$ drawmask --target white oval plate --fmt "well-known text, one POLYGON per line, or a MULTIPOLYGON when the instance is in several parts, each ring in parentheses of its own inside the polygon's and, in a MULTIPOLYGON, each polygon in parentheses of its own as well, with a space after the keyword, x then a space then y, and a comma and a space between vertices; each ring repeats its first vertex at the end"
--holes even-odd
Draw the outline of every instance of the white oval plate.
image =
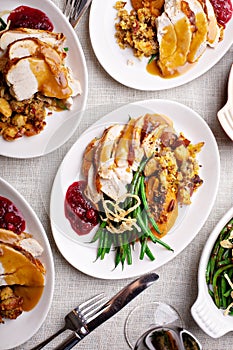
POLYGON ((10 0, 1 2, 0 7, 0 12, 3 10, 11 10, 21 5, 25 5, 30 7, 37 8, 46 13, 54 25, 54 32, 63 32, 67 38, 65 46, 69 48, 66 62, 67 66, 71 67, 75 77, 79 79, 82 87, 82 94, 73 99, 74 104, 72 110, 68 111, 55 112, 50 116, 46 116, 46 127, 41 133, 32 137, 23 137, 12 142, 5 141, 1 136, 0 139, 0 155, 16 158, 31 158, 45 155, 55 150, 64 144, 72 135, 80 123, 86 105, 88 89, 88 77, 86 63, 82 48, 78 38, 71 25, 61 11, 57 8, 51 0, 44 0, 38 5, 35 1, 31 0, 17 1, 19 0, 10 0))
POLYGON ((40 221, 31 207, 18 191, 17 191, 8 183, 4 179, 0 178, 0 195, 11 200, 21 212, 25 219, 26 223, 26 227, 25 231, 32 234, 35 239, 37 239, 44 249, 44 251, 40 259, 46 268, 45 285, 43 293, 37 305, 30 312, 24 312, 15 320, 3 320, 6 322, 0 325, 0 350, 5 350, 14 348, 24 343, 28 340, 39 330, 45 319, 50 308, 53 296, 54 288, 54 267, 53 258, 49 242, 43 227, 40 221))
MULTIPOLYGON (((223 41, 219 43, 215 49, 209 48, 204 53, 198 62, 190 69, 186 73, 174 78, 164 79, 158 76, 149 74, 146 69, 148 58, 140 60, 135 57, 131 49, 122 50, 116 42, 115 35, 115 27, 117 11, 113 8, 117 0, 93 0, 91 6, 89 26, 91 40, 92 46, 97 58, 107 73, 117 81, 126 86, 139 90, 150 91, 163 90, 179 86, 187 83, 195 79, 203 74, 216 64, 224 54, 228 51, 233 41, 233 18, 229 21, 226 27, 223 41), (133 65, 127 63, 132 60, 133 65)), ((127 0, 127 4, 125 8, 131 10, 130 0, 127 0)))
POLYGON ((219 154, 217 144, 211 131, 205 121, 195 112, 189 108, 176 102, 165 100, 147 100, 126 105, 110 113, 101 119, 85 132, 75 143, 65 157, 59 168, 52 187, 50 207, 50 215, 53 235, 58 248, 67 261, 76 268, 87 274, 98 278, 109 279, 119 279, 133 277, 153 270, 163 265, 172 259, 177 255, 189 244, 199 231, 207 219, 214 203, 219 183, 220 165, 219 154), (102 133, 106 126, 115 123, 127 123, 129 116, 136 118, 148 112, 165 114, 170 117, 174 122, 174 126, 177 132, 182 131, 188 139, 195 143, 200 141, 204 141, 205 145, 198 156, 199 163, 203 165, 200 171, 200 175, 204 182, 200 189, 194 194, 192 205, 179 214, 176 225, 166 236, 164 240, 174 249, 174 253, 170 252, 158 245, 150 247, 155 254, 156 258, 153 262, 146 259, 141 262, 138 258, 138 250, 139 245, 137 245, 133 254, 133 264, 129 267, 126 263, 123 271, 120 266, 114 269, 114 254, 109 253, 104 260, 95 262, 96 254, 96 247, 90 247, 89 243, 84 243, 90 241, 90 237, 84 236, 84 241, 79 240, 80 236, 76 235, 71 228, 64 214, 64 201, 67 189, 73 182, 81 179, 81 171, 80 169, 85 148, 92 138, 102 133))
POLYGON ((228 223, 233 216, 233 208, 231 208, 222 218, 217 224, 208 239, 203 250, 200 261, 198 273, 198 295, 197 299, 191 308, 191 312, 194 319, 203 331, 207 334, 213 338, 218 338, 231 331, 233 331, 233 316, 224 316, 223 311, 217 308, 208 292, 208 288, 207 286, 205 277, 207 265, 211 252, 216 240, 224 226, 228 223))

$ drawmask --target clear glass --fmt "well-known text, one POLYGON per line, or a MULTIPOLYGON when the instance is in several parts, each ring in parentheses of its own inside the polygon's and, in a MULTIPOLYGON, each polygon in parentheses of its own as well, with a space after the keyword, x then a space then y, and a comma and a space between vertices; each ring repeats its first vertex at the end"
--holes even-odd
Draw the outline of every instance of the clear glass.
POLYGON ((184 323, 181 317, 177 311, 173 307, 168 304, 160 302, 151 302, 153 303, 144 304, 133 309, 131 313, 127 317, 125 325, 125 337, 127 342, 131 349, 134 349, 136 343, 138 339, 141 335, 147 331, 156 327, 170 325, 184 328, 184 323))
POLYGON ((168 304, 160 302, 151 302, 153 303, 144 304, 133 309, 127 318, 125 325, 125 335, 127 342, 131 349, 138 350, 200 350, 202 349, 201 345, 195 337, 188 331, 184 327, 184 322, 175 308, 168 304))

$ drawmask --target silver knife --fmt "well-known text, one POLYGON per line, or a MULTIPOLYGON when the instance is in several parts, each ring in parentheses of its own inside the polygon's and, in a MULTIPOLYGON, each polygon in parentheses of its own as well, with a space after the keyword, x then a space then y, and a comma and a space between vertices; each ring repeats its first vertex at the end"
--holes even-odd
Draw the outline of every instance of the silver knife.
POLYGON ((107 302, 103 305, 98 316, 94 319, 87 323, 87 324, 77 331, 72 333, 65 341, 55 348, 55 350, 70 350, 86 336, 100 325, 106 321, 113 316, 124 307, 132 300, 143 291, 158 279, 160 277, 155 273, 149 273, 138 278, 125 287, 107 302))

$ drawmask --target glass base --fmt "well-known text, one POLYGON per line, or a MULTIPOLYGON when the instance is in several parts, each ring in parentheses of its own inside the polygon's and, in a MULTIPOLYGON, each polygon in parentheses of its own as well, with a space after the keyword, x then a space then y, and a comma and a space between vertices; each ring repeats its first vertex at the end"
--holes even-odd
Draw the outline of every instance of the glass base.
POLYGON ((125 337, 127 342, 131 349, 134 349, 136 343, 138 339, 142 334, 156 326, 163 326, 168 325, 177 326, 183 328, 184 324, 179 314, 173 307, 168 304, 160 302, 152 302, 137 307, 131 311, 126 320, 125 327, 125 337))

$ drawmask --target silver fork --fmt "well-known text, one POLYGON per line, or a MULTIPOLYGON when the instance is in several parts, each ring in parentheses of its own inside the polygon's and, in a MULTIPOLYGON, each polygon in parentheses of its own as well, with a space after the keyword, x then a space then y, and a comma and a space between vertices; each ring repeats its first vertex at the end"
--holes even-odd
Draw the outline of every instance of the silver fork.
POLYGON ((76 27, 83 14, 85 13, 90 4, 91 4, 92 0, 67 0, 65 1, 64 12, 65 16, 69 19, 70 22, 74 29, 76 27))
POLYGON ((220 110, 219 110, 217 115, 220 123, 227 134, 231 139, 233 142, 233 65, 232 65, 229 76, 228 81, 228 98, 227 102, 224 107, 220 110))
POLYGON ((85 327, 86 323, 91 321, 91 320, 95 318, 99 311, 106 301, 106 297, 103 296, 103 293, 100 294, 95 296, 81 304, 68 313, 65 317, 65 323, 64 327, 63 327, 47 339, 31 349, 32 350, 37 350, 41 349, 55 338, 66 330, 68 329, 71 330, 76 331, 83 327, 85 327))

